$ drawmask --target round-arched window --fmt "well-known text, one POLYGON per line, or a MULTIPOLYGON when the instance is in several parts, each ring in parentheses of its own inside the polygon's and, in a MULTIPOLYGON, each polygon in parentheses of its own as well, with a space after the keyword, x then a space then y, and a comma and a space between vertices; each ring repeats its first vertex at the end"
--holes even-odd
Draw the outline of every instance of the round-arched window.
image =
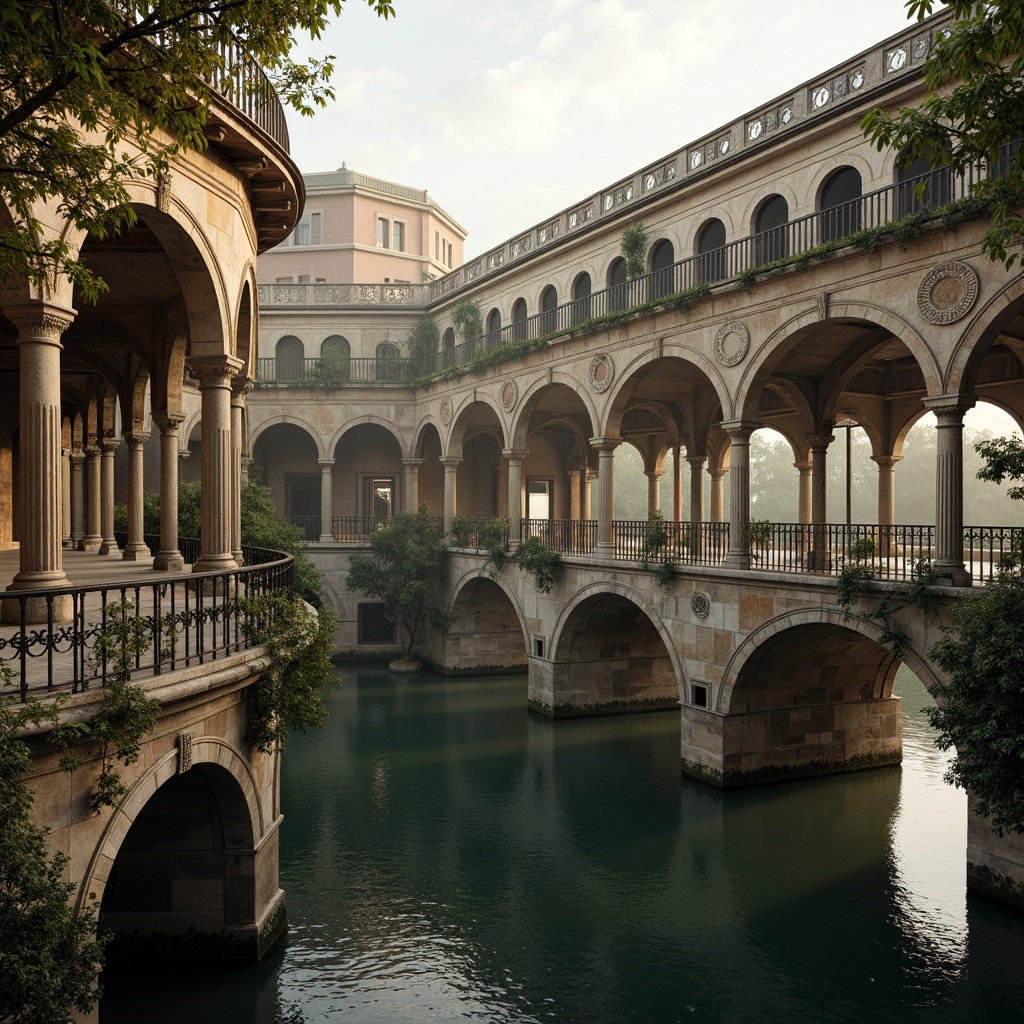
POLYGON ((710 283, 724 279, 726 275, 726 231, 724 223, 720 219, 714 218, 706 223, 698 238, 697 247, 697 279, 702 282, 710 283))
POLYGON ((280 381, 304 380, 304 347, 300 339, 294 336, 283 336, 277 343, 275 349, 275 380, 280 381))
POLYGON ((765 199, 758 210, 755 222, 755 251, 754 255, 755 265, 760 265, 780 259, 788 255, 788 237, 787 228, 789 213, 787 200, 782 196, 776 194, 765 199))
POLYGON ((576 279, 573 285, 573 297, 574 305, 572 319, 574 324, 590 319, 592 283, 589 273, 583 271, 576 279))
POLYGON ((524 298, 518 298, 514 304, 512 311, 513 337, 518 340, 526 339, 527 330, 527 305, 524 298))
POLYGON ((608 274, 608 286, 610 290, 609 305, 611 310, 620 310, 626 308, 628 287, 625 260, 621 257, 617 257, 610 266, 608 274))
POLYGON ((854 167, 843 167, 834 172, 826 181, 821 194, 821 241, 833 241, 847 236, 860 229, 861 224, 861 208, 862 182, 860 173, 854 167))
POLYGON ((650 299, 660 298, 676 290, 673 286, 673 265, 675 261, 674 248, 670 240, 664 239, 657 242, 652 249, 650 259, 651 274, 650 285, 650 299))
POLYGON ((557 328, 557 318, 558 294, 555 287, 550 285, 542 292, 540 305, 542 315, 541 334, 552 334, 557 328))

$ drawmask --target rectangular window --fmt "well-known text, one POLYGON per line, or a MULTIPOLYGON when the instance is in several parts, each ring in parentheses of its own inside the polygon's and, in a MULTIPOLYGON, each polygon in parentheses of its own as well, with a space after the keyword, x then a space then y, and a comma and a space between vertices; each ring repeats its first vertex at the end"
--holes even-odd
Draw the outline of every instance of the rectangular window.
POLYGON ((389 221, 385 218, 377 218, 377 247, 387 249, 389 242, 389 221))
POLYGON ((453 264, 453 246, 449 243, 447 247, 447 266, 451 267, 453 264))
POLYGON ((393 247, 394 251, 405 252, 405 224, 396 221, 393 225, 393 247))
POLYGON ((293 236, 293 244, 299 246, 323 244, 323 215, 319 212, 306 212, 302 217, 296 227, 293 236))
POLYGON ((280 284, 293 284, 293 277, 289 276, 287 277, 278 277, 275 279, 275 283, 280 284))
POLYGON ((441 258, 440 237, 439 232, 435 232, 435 259, 440 262, 441 258))
POLYGON ((358 644, 393 644, 395 640, 394 626, 387 618, 384 613, 384 605, 380 603, 367 603, 358 603, 357 612, 358 616, 358 644))
POLYGON ((305 275, 299 275, 298 278, 297 283, 302 284, 306 284, 311 283, 311 276, 307 274, 305 275))
POLYGON ((527 518, 533 520, 546 520, 551 518, 552 508, 552 497, 553 481, 549 479, 530 479, 527 483, 527 518))

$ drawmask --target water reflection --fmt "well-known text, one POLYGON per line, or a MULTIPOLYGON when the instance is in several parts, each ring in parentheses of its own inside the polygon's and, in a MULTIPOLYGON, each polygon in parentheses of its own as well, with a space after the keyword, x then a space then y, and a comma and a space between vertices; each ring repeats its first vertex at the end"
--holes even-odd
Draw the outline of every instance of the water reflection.
POLYGON ((965 807, 962 796, 942 783, 945 758, 932 745, 917 710, 930 698, 908 672, 898 682, 904 696, 904 766, 855 775, 725 794, 679 779, 679 719, 670 713, 553 723, 525 712, 525 679, 444 680, 430 675, 396 678, 374 667, 356 667, 334 697, 329 729, 293 738, 283 777, 282 883, 288 892, 291 927, 287 945, 269 964, 215 975, 110 978, 101 1021, 218 1020, 224 1024, 349 1020, 361 1022, 447 1020, 570 1022, 980 1021, 1013 1013, 1024 993, 1015 965, 1024 953, 1024 920, 996 905, 964 900, 965 807), (140 1005, 159 986, 159 1005, 140 1005))

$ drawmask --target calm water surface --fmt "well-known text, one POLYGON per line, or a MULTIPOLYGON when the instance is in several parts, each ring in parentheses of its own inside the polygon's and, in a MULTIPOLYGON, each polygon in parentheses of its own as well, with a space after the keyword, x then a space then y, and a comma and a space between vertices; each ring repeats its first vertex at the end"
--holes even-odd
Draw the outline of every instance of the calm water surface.
POLYGON ((986 1022, 1019 1021, 1024 1001, 1024 917, 964 892, 965 797, 941 782, 945 764, 918 710, 930 699, 914 677, 902 669, 904 764, 900 768, 725 794, 679 778, 679 718, 668 713, 553 723, 525 711, 526 677, 446 680, 435 675, 391 676, 378 665, 348 665, 325 731, 293 736, 284 766, 281 883, 288 893, 288 940, 266 965, 225 971, 106 974, 101 1024, 142 1021, 202 1024, 298 1024, 329 1021, 631 1022, 986 1022))

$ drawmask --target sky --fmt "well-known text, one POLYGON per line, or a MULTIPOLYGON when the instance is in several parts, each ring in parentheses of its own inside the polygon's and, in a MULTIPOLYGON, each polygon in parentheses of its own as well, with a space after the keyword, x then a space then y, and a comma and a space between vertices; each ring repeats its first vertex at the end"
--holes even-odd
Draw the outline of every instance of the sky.
POLYGON ((297 56, 334 54, 336 99, 312 118, 289 115, 292 153, 304 173, 333 170, 345 162, 350 169, 428 191, 468 232, 467 259, 881 41, 907 25, 902 0, 859 0, 854 4, 794 0, 394 0, 396 18, 380 20, 362 0, 350 0, 320 42, 297 45, 297 56))

